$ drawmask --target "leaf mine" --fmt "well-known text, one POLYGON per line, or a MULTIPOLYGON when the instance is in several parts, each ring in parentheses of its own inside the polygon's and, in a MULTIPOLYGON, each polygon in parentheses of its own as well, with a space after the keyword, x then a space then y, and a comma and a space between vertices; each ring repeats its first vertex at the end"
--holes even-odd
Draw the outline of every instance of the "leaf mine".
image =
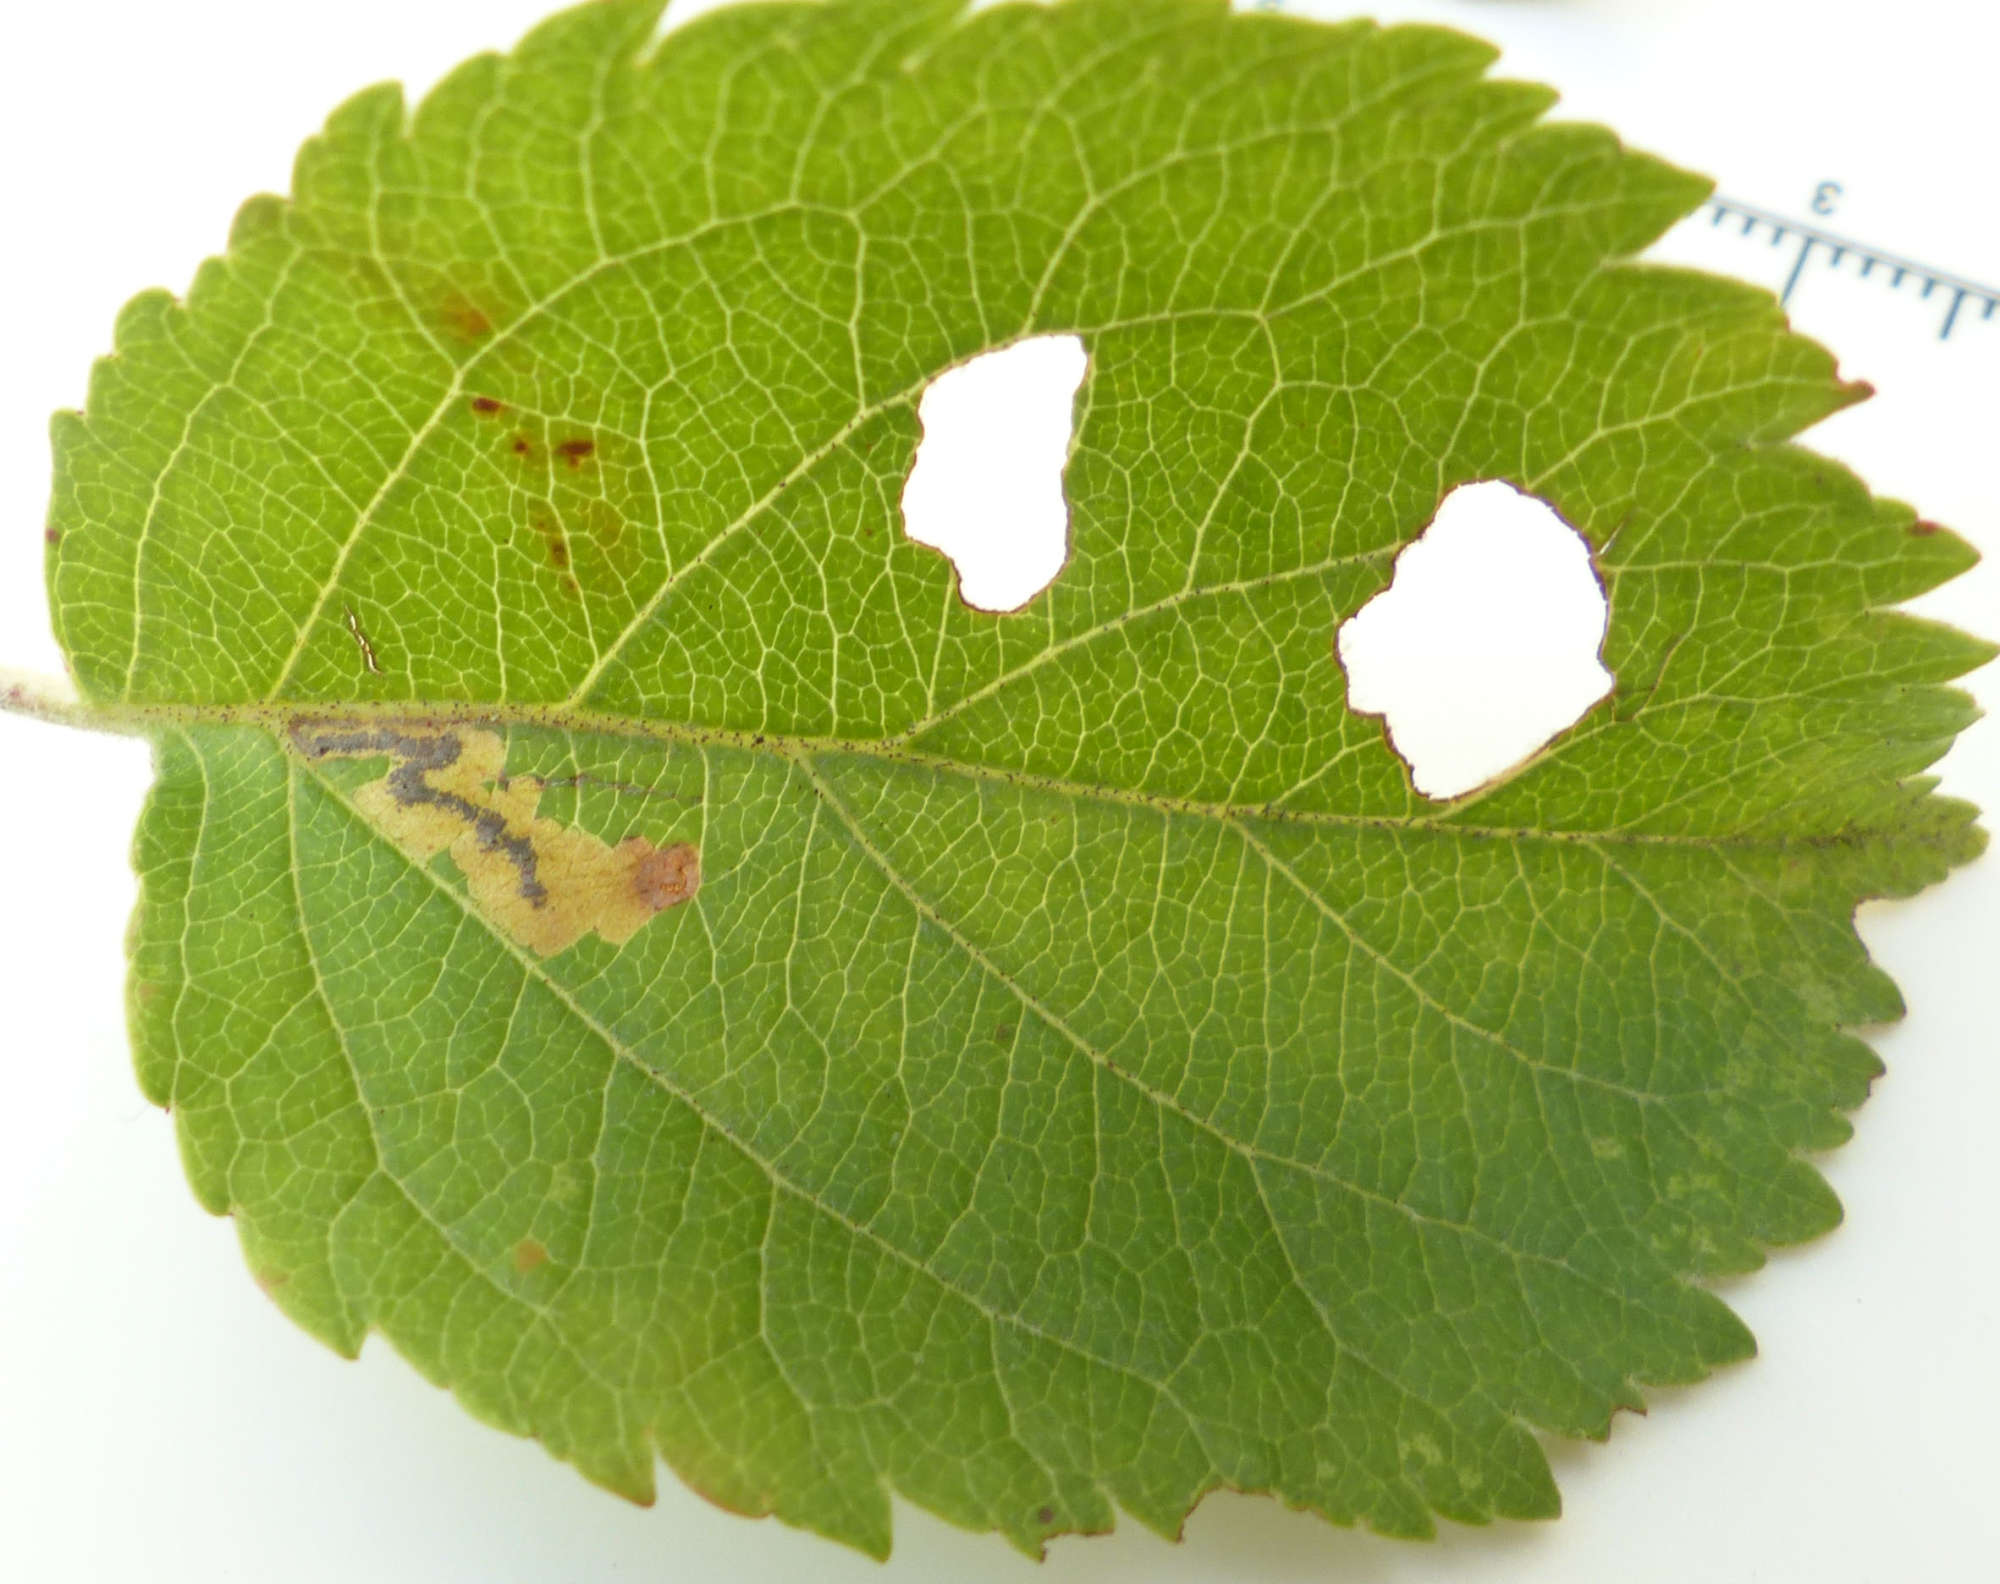
POLYGON ((382 779, 364 784, 354 796, 359 810, 416 862, 425 863, 447 853, 464 876, 473 901, 510 939, 544 957, 556 955, 592 933, 621 946, 660 913, 691 901, 701 887, 698 849, 685 842, 662 848, 633 836, 613 847, 593 836, 536 814, 543 787, 539 781, 505 775, 506 746, 498 732, 469 728, 295 722, 289 740, 304 760, 387 758, 392 766, 382 779))

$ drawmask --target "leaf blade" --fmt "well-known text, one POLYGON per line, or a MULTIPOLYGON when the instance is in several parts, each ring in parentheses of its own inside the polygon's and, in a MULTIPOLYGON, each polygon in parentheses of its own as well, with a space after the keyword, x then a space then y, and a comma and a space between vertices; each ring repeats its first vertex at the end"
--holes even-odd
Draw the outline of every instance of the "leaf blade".
POLYGON ((199 1196, 239 1213, 253 1264, 301 1323, 349 1352, 374 1325, 474 1410, 644 1498, 654 1449, 716 1499, 886 1551, 888 1486, 1027 1548, 1127 1509, 1164 1530, 1218 1483, 1260 1490, 1393 1533, 1556 1509, 1531 1426, 1597 1436, 1647 1382, 1693 1380, 1752 1348, 1728 1309, 1692 1284, 1831 1226, 1839 1207, 1798 1152, 1837 1143, 1875 1065, 1840 1028, 1894 1011, 1848 927, 1855 900, 1928 882, 1977 846, 1966 816, 1911 783, 1968 718, 1941 682, 1985 651, 1875 608, 1951 575, 1962 549, 1782 440, 1851 396, 1757 293, 1622 262, 1704 189, 1586 129, 1536 127, 1546 95, 1478 80, 1491 52, 1435 31, 1310 30, 1170 0, 957 18, 955 8, 759 7, 649 46, 653 5, 593 6, 452 77, 408 125, 391 89, 351 100, 302 159, 297 202, 253 205, 184 310, 142 298, 61 445, 54 605, 84 691, 173 721, 143 837, 137 1040, 148 1093, 173 1104, 199 1196), (1620 697, 1517 777, 1427 812, 1373 725, 1347 711, 1330 641, 1454 477, 1489 468, 1547 490, 1592 537, 1613 604, 1620 697), (592 840, 697 840, 701 893, 620 948, 590 936, 543 962, 495 924, 446 857, 415 857, 355 801, 379 767, 301 759, 296 723, 359 718, 505 737, 505 763, 592 840), (1021 618, 964 610, 941 562, 894 531, 922 384, 970 350, 1050 328, 1090 335, 1070 568, 1021 618), (596 323, 681 334, 671 415, 596 323), (493 121, 518 180, 503 198, 450 206, 494 156, 469 129, 493 121), (966 241, 920 251, 938 191, 962 206, 966 241), (599 141, 646 201, 600 205, 599 141), (370 362, 358 420, 336 403, 342 361, 370 362), (877 170, 842 214, 795 201, 877 170), (610 1228, 568 1202, 614 1178, 610 1228), (1336 112, 1253 124, 1284 96, 1336 112), (119 632, 113 593, 166 613, 119 632), (918 260, 956 295, 897 291, 918 260), (1042 125, 1079 146, 1035 168, 1042 125), (707 115, 700 160, 674 139, 707 115))

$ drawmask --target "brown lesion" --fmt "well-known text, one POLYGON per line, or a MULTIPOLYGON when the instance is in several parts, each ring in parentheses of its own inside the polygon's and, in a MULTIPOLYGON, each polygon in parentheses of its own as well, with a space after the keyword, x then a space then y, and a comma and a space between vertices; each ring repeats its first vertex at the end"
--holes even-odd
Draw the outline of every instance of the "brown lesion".
POLYGON ((547 517, 536 517, 533 521, 533 528, 543 543, 549 564, 560 573, 567 573, 571 568, 572 556, 568 537, 561 526, 547 517))
POLYGON ((491 337, 495 328, 492 316, 478 303, 462 293, 450 293, 439 303, 439 320, 453 338, 466 344, 477 344, 491 337))
POLYGON ((656 912, 681 904, 693 898, 700 886, 700 863, 698 850, 686 843, 654 851, 636 865, 633 872, 633 889, 642 902, 656 912))
POLYGON ((509 938, 545 957, 559 953, 593 932, 621 946, 658 914, 693 899, 700 886, 699 851, 686 843, 660 847, 639 836, 613 845, 537 813, 543 782, 505 774, 506 744, 498 732, 481 728, 389 723, 300 723, 291 729, 292 746, 306 759, 388 759, 391 767, 382 779, 363 785, 352 798, 359 811, 419 863, 447 852, 464 875, 473 901, 509 938))

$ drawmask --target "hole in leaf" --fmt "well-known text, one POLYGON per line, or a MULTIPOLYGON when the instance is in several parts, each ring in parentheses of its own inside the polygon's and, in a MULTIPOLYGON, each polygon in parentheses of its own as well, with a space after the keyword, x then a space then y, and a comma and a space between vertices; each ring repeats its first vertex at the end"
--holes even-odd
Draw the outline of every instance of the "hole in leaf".
POLYGON ((1516 766, 1577 721, 1610 691, 1615 681, 1599 658, 1608 623, 1608 605, 1582 536, 1546 502, 1501 481, 1464 485, 1448 493, 1425 532, 1399 555, 1391 585, 1341 627, 1336 644, 1354 710, 1383 717, 1393 747, 1409 765, 1417 790, 1434 799, 1458 797, 1516 766))
POLYGON ((939 376, 926 391, 919 410, 924 434, 901 501, 908 538, 937 549, 951 560, 958 574, 960 595, 970 607, 997 612, 1019 610, 1053 582, 1068 557, 1069 512, 1062 482, 1074 428, 1075 398, 1087 370, 1087 354, 1078 336, 1035 337, 980 356, 939 376))

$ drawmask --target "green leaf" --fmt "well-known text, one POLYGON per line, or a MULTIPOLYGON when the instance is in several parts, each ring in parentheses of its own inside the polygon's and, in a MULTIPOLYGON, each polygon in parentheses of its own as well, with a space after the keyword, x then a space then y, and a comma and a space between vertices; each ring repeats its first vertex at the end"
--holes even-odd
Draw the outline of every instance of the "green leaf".
POLYGON ((58 419, 52 606, 89 718, 154 734, 161 774, 141 828, 131 1007, 142 1084, 173 1113, 197 1196, 236 1217, 255 1274, 299 1324, 346 1352, 376 1329, 472 1410, 643 1500, 658 1457, 715 1500, 886 1552, 891 1490, 1027 1548, 1127 1513, 1170 1533, 1206 1490, 1241 1486, 1393 1534, 1558 1508, 1536 1431, 1601 1438, 1616 1410, 1752 1352, 1747 1331, 1702 1284, 1833 1226, 1840 1209, 1804 1155, 1840 1143, 1878 1065, 1849 1030, 1899 1011, 1850 928, 1858 899, 1913 892, 1980 848, 1971 814, 1919 780, 1972 713, 1945 683, 1991 651, 1887 609, 1965 568, 1970 551, 1786 439, 1859 395, 1758 290, 1628 261, 1707 190, 1595 129, 1545 124, 1546 91, 1484 78, 1492 51, 1451 32, 1231 16, 1212 0, 1076 0, 963 14, 958 0, 742 6, 659 38, 659 0, 608 0, 554 18, 510 56, 470 61, 409 114, 393 86, 352 99, 301 156, 292 200, 255 199, 185 300, 135 300, 79 414, 58 419), (1543 495, 1590 539, 1609 598, 1612 697, 1514 776, 1445 806, 1417 796, 1376 721, 1348 709, 1332 642, 1452 486, 1487 477, 1543 495), (1046 331, 1085 338, 1068 566, 1022 613, 972 611, 897 513, 927 382, 978 352, 1046 331))

